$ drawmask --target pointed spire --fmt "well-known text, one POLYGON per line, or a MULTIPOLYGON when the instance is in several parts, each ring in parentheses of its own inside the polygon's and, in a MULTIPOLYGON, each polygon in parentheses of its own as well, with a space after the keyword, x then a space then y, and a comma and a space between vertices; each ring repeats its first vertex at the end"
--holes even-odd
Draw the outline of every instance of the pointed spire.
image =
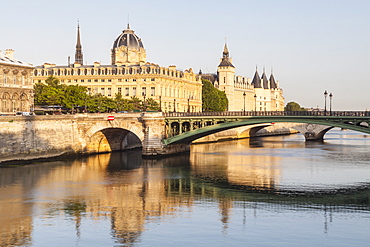
POLYGON ((270 83, 270 88, 273 89, 279 88, 277 86, 277 84, 273 75, 273 70, 271 67, 271 73, 269 81, 270 83))
POLYGON ((223 55, 224 57, 228 57, 229 55, 229 53, 228 48, 226 42, 224 46, 223 55))
POLYGON ((257 65, 256 67, 256 71, 255 73, 251 84, 252 84, 254 88, 262 88, 261 84, 261 80, 257 69, 257 65))
POLYGON ((82 48, 80 36, 80 31, 79 20, 78 22, 77 39, 76 49, 75 56, 75 61, 76 63, 80 63, 82 66, 83 62, 83 59, 82 48))
POLYGON ((229 57, 229 53, 228 48, 226 42, 225 43, 223 53, 223 58, 222 56, 221 63, 220 62, 219 67, 222 66, 227 67, 225 66, 234 67, 231 62, 229 57))
POLYGON ((263 70, 263 74, 261 78, 263 82, 263 88, 265 89, 269 89, 269 82, 266 75, 265 71, 265 67, 263 70))

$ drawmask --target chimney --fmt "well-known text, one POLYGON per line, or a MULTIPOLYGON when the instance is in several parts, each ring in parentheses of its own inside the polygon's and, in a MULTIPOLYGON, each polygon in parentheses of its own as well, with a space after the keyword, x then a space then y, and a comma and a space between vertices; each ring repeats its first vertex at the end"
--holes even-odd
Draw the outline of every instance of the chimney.
POLYGON ((8 58, 13 60, 14 58, 14 50, 10 49, 6 49, 5 52, 5 54, 8 58))

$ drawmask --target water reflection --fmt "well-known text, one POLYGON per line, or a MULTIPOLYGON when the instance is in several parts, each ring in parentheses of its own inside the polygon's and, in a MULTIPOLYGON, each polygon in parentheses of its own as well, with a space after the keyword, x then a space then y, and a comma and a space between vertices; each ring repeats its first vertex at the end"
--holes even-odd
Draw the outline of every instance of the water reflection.
MULTIPOLYGON (((164 159, 142 159, 140 151, 96 155, 73 160, 58 161, 0 169, 0 216, 1 246, 49 246, 54 242, 49 238, 58 238, 59 247, 89 243, 86 239, 95 239, 98 246, 147 244, 159 239, 148 238, 146 232, 150 232, 154 225, 162 225, 171 224, 189 213, 193 214, 206 207, 210 214, 215 213, 216 217, 202 218, 202 222, 190 226, 195 229, 202 223, 202 228, 214 229, 205 222, 219 222, 222 226, 221 234, 226 235, 235 230, 235 217, 242 219, 243 225, 249 225, 248 218, 251 213, 255 219, 262 212, 280 212, 286 210, 293 212, 322 212, 326 233, 335 212, 368 212, 370 208, 369 172, 370 168, 368 149, 370 145, 370 139, 351 136, 347 143, 333 134, 325 143, 304 143, 296 136, 235 141, 205 145, 193 145, 190 155, 181 155, 164 159), (72 232, 66 239, 62 232, 72 232), (309 197, 305 196, 307 191, 313 192, 309 197)), ((164 245, 164 241, 157 244, 164 245)))

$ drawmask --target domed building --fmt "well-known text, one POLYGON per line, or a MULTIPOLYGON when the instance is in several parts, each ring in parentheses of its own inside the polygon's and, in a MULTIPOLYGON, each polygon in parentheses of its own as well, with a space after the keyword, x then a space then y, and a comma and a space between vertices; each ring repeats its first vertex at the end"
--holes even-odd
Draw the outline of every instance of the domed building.
POLYGON ((197 112, 202 110, 202 83, 200 78, 191 68, 185 71, 177 70, 176 66, 163 67, 146 61, 146 51, 142 41, 129 26, 114 40, 111 52, 111 65, 104 65, 97 62, 91 65, 84 65, 80 35, 80 29, 78 25, 75 59, 75 63, 64 66, 46 63, 35 68, 34 73, 34 82, 44 82, 49 76, 53 76, 59 79, 61 83, 67 84, 78 84, 87 87, 89 94, 99 94, 109 97, 114 98, 116 94, 121 94, 124 98, 129 99, 132 97, 136 97, 142 100, 151 98, 159 103, 162 111, 168 112, 172 111, 185 112, 197 112))
POLYGON ((123 30, 122 34, 118 36, 118 37, 114 42, 113 47, 111 51, 111 60, 112 65, 131 65, 139 63, 144 65, 146 62, 146 52, 144 48, 143 42, 141 40, 128 25, 127 29, 123 30))

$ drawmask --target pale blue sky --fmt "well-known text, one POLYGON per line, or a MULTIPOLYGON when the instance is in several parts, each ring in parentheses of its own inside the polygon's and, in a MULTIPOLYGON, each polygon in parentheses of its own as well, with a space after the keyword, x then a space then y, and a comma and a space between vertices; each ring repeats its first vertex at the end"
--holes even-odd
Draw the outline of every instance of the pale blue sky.
POLYGON ((98 60, 105 64, 110 64, 110 50, 116 37, 125 29, 129 18, 130 26, 143 41, 147 52, 147 60, 162 66, 176 65, 181 70, 191 68, 195 71, 216 72, 226 36, 231 57, 236 68, 236 74, 247 77, 253 77, 257 65, 260 75, 265 66, 269 76, 272 67, 276 79, 280 81, 287 102, 294 101, 306 107, 324 107, 324 90, 333 93, 333 110, 370 110, 370 0, 272 0, 268 1, 234 0, 223 1, 215 0, 189 0, 185 1, 153 0, 132 1, 114 0, 105 1, 79 0, 48 1, 44 0, 0 0, 1 5, 0 25, 1 29, 0 50, 14 48, 16 58, 37 65, 47 62, 65 65, 69 55, 74 62, 76 37, 77 19, 80 21, 84 59, 89 65, 98 60))

